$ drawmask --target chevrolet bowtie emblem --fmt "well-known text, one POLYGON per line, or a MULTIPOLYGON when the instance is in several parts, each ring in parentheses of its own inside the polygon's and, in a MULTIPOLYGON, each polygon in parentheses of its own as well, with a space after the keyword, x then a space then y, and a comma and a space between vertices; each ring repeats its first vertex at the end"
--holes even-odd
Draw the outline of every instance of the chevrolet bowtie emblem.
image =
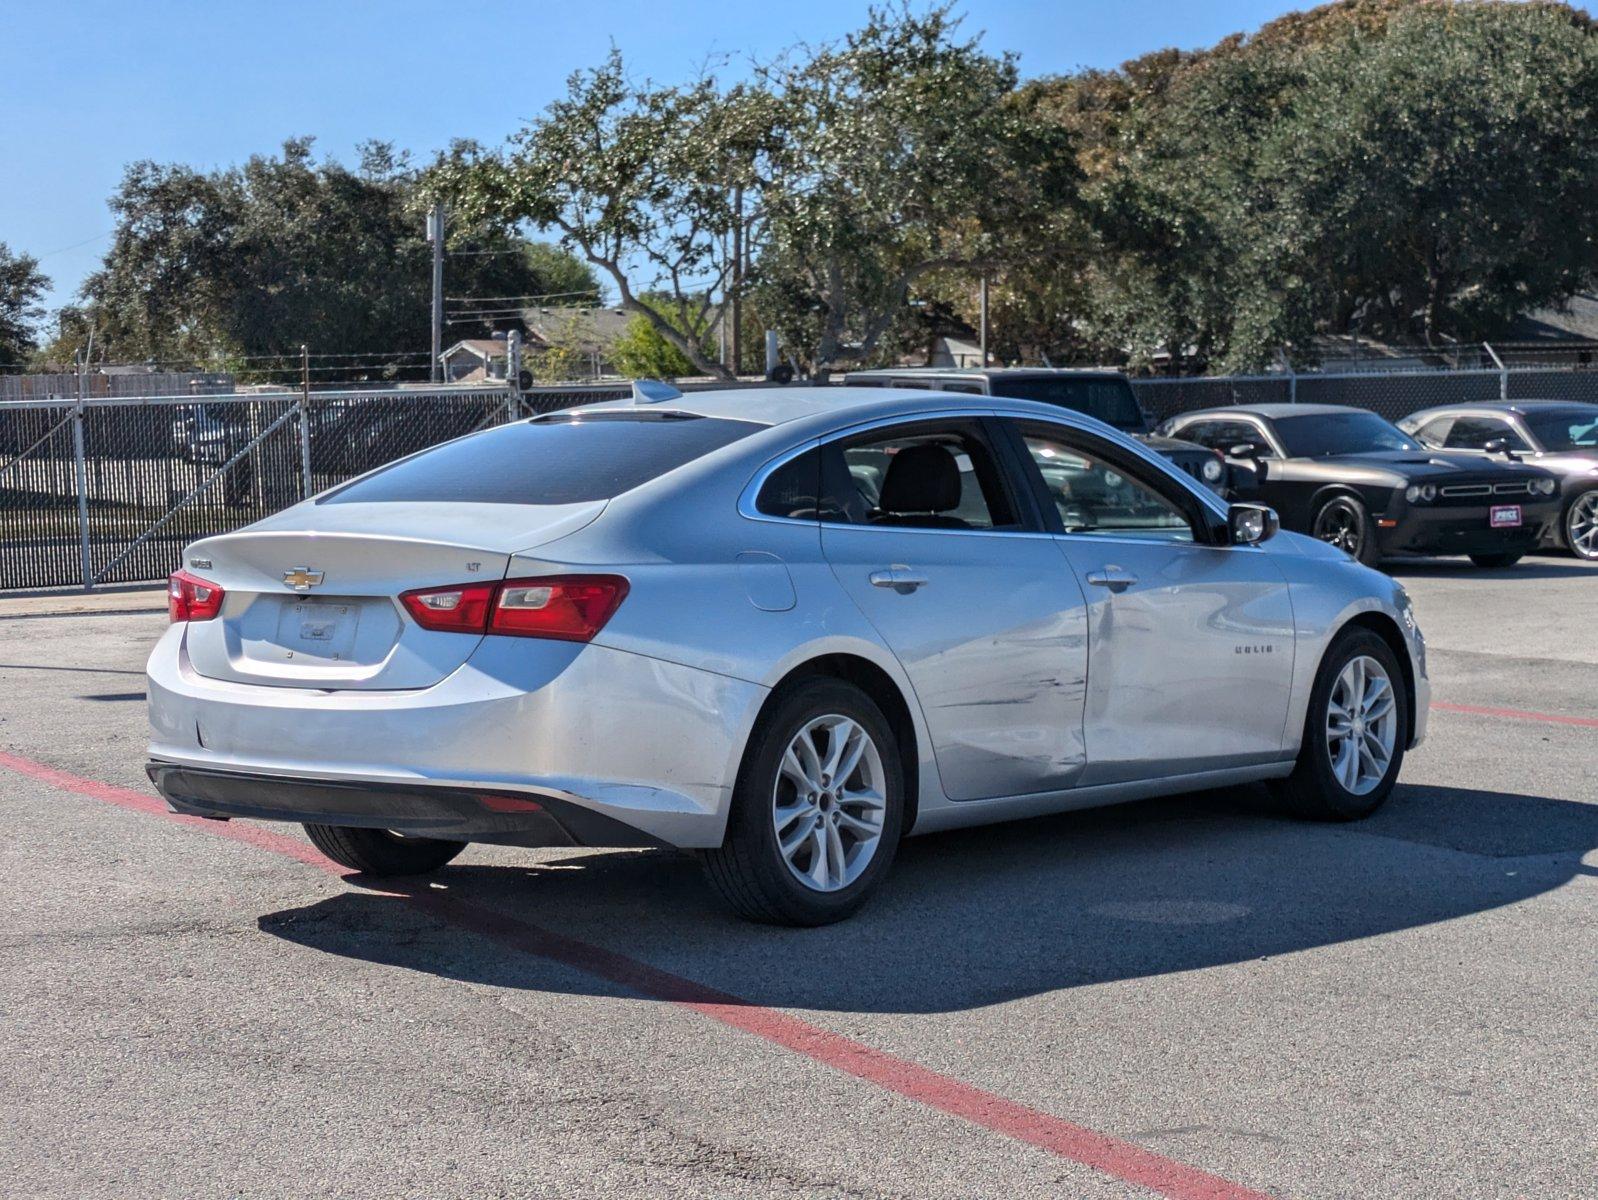
POLYGON ((284 572, 282 578, 284 583, 296 590, 303 591, 321 584, 324 579, 324 571, 314 570, 301 566, 284 572))

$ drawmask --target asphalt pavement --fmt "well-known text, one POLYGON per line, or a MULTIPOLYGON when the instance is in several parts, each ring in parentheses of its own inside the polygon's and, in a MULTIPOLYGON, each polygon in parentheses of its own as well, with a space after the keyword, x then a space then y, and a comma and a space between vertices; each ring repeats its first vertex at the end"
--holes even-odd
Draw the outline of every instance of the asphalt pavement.
POLYGON ((1493 573, 1458 562, 1397 564, 1428 637, 1435 701, 1429 742, 1409 758, 1394 798, 1373 820, 1334 828, 1281 819, 1252 788, 911 839, 883 895, 850 923, 810 932, 747 926, 718 909, 688 856, 656 851, 534 851, 473 847, 429 883, 373 887, 331 868, 294 828, 167 817, 144 778, 143 658, 164 624, 158 591, 91 603, 71 597, 0 601, 0 1109, 0 1197, 1315 1197, 1598 1197, 1598 570, 1551 554, 1493 573))

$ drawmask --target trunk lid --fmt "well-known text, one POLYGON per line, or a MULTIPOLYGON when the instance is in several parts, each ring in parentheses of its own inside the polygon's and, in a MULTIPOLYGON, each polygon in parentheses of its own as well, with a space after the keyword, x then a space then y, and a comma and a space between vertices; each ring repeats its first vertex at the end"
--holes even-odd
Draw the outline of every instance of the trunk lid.
POLYGON ((421 629, 403 610, 397 596, 414 589, 503 579, 513 554, 573 533, 593 521, 606 505, 597 501, 570 505, 442 504, 300 504, 242 531, 196 542, 185 554, 185 569, 220 586, 225 593, 219 617, 189 624, 184 642, 191 667, 203 677, 259 685, 324 689, 392 690, 424 688, 437 683, 465 663, 482 639, 466 634, 421 629))

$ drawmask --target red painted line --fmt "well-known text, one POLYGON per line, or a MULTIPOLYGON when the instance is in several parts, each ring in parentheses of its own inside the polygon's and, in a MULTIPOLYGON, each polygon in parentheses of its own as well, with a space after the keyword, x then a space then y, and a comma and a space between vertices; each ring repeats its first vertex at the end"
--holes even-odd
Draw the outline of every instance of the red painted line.
POLYGON ((1430 706, 1432 710, 1460 714, 1566 725, 1589 728, 1598 728, 1598 718, 1551 714, 1509 709, 1447 703, 1434 701, 1430 706))
MULTIPOLYGON (((450 923, 518 951, 566 965, 649 998, 675 1004, 901 1096, 1175 1200, 1273 1200, 1268 1195, 925 1068, 775 1009, 755 1004, 602 947, 574 939, 426 885, 409 888, 388 886, 380 889, 450 923)), ((341 878, 346 872, 300 840, 236 821, 219 822, 172 814, 156 796, 75 775, 16 754, 0 751, 0 766, 59 789, 170 820, 291 858, 341 878)))

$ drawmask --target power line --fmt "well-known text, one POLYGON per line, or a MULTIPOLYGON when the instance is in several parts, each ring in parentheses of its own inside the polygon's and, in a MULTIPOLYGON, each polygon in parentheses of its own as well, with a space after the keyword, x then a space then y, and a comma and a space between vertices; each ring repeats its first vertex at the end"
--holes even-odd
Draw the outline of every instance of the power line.
POLYGON ((45 258, 91 244, 115 233, 116 229, 113 229, 64 247, 59 248, 34 256, 36 260, 45 258))
POLYGON ((541 294, 531 294, 485 297, 446 297, 446 303, 485 303, 512 302, 520 300, 542 300, 572 297, 597 296, 601 293, 597 288, 588 290, 541 294))

